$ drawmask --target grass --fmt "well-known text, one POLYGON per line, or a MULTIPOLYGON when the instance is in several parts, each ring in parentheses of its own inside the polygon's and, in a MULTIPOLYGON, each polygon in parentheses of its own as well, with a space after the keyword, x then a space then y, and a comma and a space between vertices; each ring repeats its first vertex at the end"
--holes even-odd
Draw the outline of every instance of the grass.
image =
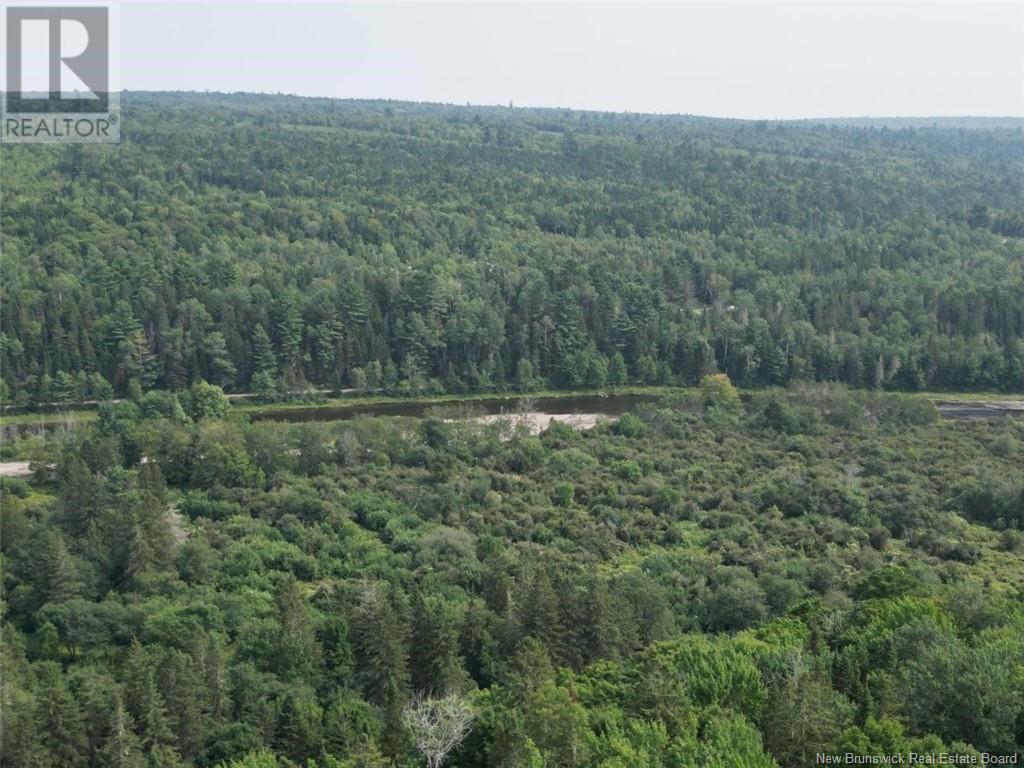
POLYGON ((19 425, 42 425, 61 424, 71 422, 85 422, 94 420, 96 416, 95 411, 89 410, 76 409, 62 412, 43 413, 3 414, 0 418, 0 427, 19 425))

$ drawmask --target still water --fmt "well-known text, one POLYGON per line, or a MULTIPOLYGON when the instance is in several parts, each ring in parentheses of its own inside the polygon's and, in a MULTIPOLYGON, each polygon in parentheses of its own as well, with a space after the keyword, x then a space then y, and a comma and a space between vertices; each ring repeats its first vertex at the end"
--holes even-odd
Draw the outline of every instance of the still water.
POLYGON ((449 411, 468 410, 479 416, 514 415, 526 411, 532 414, 556 416, 569 415, 616 418, 640 404, 654 402, 661 398, 655 395, 601 395, 528 398, 517 397, 458 400, 439 402, 410 402, 378 403, 340 407, 311 406, 307 408, 292 408, 251 413, 252 420, 272 420, 294 422, 348 420, 360 415, 422 417, 429 411, 449 411))
MULTIPOLYGON (((451 400, 443 402, 408 402, 380 403, 340 407, 314 406, 251 413, 252 420, 270 420, 297 422, 347 420, 363 415, 422 417, 429 411, 456 412, 467 409, 477 416, 514 415, 527 412, 535 418, 544 416, 561 417, 572 415, 585 421, 604 418, 613 420, 640 404, 654 402, 661 398, 656 395, 625 394, 604 396, 595 395, 528 398, 516 397, 498 397, 483 399, 451 400)), ((1024 401, 1016 400, 992 401, 965 401, 939 400, 935 403, 942 418, 953 420, 985 420, 1008 416, 1024 416, 1024 401)))

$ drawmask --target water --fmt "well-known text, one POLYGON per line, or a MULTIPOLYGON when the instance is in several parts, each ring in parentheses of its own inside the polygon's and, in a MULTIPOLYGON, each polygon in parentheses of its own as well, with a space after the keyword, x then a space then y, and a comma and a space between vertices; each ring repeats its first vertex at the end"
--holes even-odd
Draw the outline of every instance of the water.
MULTIPOLYGON (((560 417, 556 420, 580 424, 603 418, 614 419, 642 404, 660 400, 658 395, 620 394, 607 396, 591 395, 526 398, 519 396, 427 402, 384 402, 360 404, 358 398, 353 398, 353 404, 343 407, 315 406, 251 412, 253 421, 268 420, 290 422, 307 422, 349 420, 361 415, 423 417, 429 411, 451 412, 469 411, 475 416, 515 415, 527 410, 534 419, 549 416, 560 417)), ((1011 400, 995 401, 937 400, 935 404, 942 418, 952 420, 989 420, 1006 416, 1024 417, 1024 400, 1011 400)), ((39 422, 5 425, 0 428, 0 440, 11 440, 32 435, 72 431, 78 424, 72 421, 45 421, 41 418, 39 422)))
POLYGON ((958 420, 989 420, 1006 416, 1024 416, 1024 401, 945 401, 939 400, 934 402, 943 419, 958 420))
POLYGON ((348 420, 360 415, 422 417, 429 411, 469 409, 477 415, 488 416, 518 413, 524 409, 537 415, 617 418, 640 404, 654 402, 661 398, 655 395, 612 395, 606 396, 588 395, 532 398, 514 397, 502 397, 434 402, 416 402, 374 403, 341 407, 317 406, 253 412, 250 417, 255 421, 266 420, 297 422, 348 420))
MULTIPOLYGON (((578 423, 588 423, 599 418, 614 419, 644 403, 655 402, 661 398, 656 395, 625 394, 604 396, 594 395, 527 398, 521 396, 429 402, 387 402, 343 407, 315 406, 255 412, 250 415, 254 421, 267 420, 298 422, 349 420, 360 415, 422 417, 429 411, 446 410, 451 411, 470 410, 477 416, 514 415, 522 412, 524 402, 531 417, 535 419, 547 416, 570 422, 569 416, 573 416, 578 423)), ((942 418, 952 420, 989 420, 1006 416, 1024 416, 1024 401, 1016 400, 994 401, 962 401, 940 400, 935 403, 942 418)))

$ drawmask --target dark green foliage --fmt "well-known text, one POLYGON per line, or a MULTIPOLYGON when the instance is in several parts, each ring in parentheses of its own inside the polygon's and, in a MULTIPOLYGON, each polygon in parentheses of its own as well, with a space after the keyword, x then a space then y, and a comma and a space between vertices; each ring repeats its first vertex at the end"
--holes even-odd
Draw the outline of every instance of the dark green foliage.
POLYGON ((277 761, 279 766, 401 764, 415 755, 401 713, 413 694, 463 696, 477 722, 451 763, 490 768, 512 755, 524 765, 699 765, 804 766, 819 750, 862 749, 865 754, 957 750, 1019 751, 1024 708, 1022 622, 1013 535, 1023 437, 1018 422, 934 424, 902 396, 814 387, 775 391, 739 404, 716 382, 700 400, 661 400, 586 432, 555 424, 538 437, 521 434, 502 441, 498 426, 398 419, 291 425, 214 418, 177 420, 163 398, 107 408, 99 422, 48 447, 61 459, 55 478, 5 492, 4 762, 16 767, 213 766, 229 761, 277 761))
POLYGON ((776 124, 762 130, 746 122, 673 117, 221 95, 131 93, 124 97, 126 131, 119 147, 3 147, 5 262, 2 309, 4 382, 10 402, 33 405, 129 394, 139 402, 152 387, 179 391, 200 380, 273 400, 310 386, 459 391, 482 388, 687 383, 721 371, 744 387, 816 380, 883 389, 1024 389, 1021 237, 1024 147, 1018 128, 878 128, 776 124))
POLYGON ((96 423, 36 440, 33 480, 0 482, 3 593, 0 763, 17 768, 409 767, 417 759, 401 714, 413 694, 455 695, 476 714, 474 729, 446 763, 467 768, 510 766, 785 768, 812 765, 818 751, 872 754, 1024 753, 1021 423, 940 423, 930 400, 882 390, 1024 389, 1021 217, 1024 151, 1018 131, 749 124, 681 118, 224 96, 128 94, 121 147, 7 147, 3 152, 5 277, 0 312, 3 395, 25 408, 96 399, 96 423), (658 401, 586 432, 555 424, 539 436, 431 417, 287 425, 231 417, 225 390, 284 400, 308 388, 430 392, 637 384, 700 385, 697 396, 658 401), (741 397, 736 387, 779 387, 741 397))

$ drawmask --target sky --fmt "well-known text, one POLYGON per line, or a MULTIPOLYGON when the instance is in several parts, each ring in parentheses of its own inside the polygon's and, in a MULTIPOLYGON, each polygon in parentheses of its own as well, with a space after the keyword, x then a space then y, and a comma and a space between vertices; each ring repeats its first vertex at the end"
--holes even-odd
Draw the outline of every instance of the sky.
POLYGON ((1024 1, 999 3, 875 2, 766 3, 286 3, 121 3, 121 84, 127 90, 194 90, 263 92, 347 98, 380 98, 451 103, 493 104, 772 119, 883 116, 1024 116, 1024 1))

